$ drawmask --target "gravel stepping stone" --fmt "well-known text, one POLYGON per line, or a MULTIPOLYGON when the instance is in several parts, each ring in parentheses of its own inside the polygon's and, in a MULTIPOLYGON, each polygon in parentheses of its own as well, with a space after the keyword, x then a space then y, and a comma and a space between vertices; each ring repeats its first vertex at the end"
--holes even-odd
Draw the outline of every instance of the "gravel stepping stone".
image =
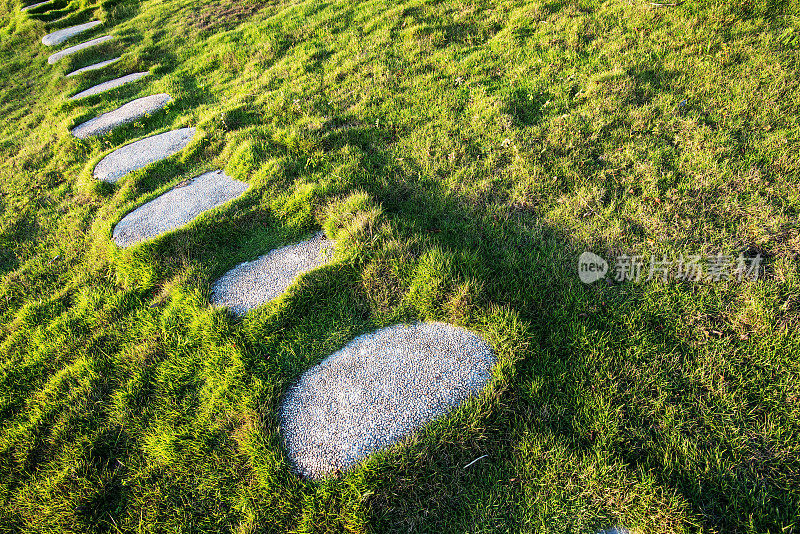
POLYGON ((23 12, 34 9, 45 4, 49 4, 52 0, 46 0, 41 2, 40 2, 29 5, 22 8, 21 9, 23 12))
POLYGON ((42 38, 42 43, 47 46, 54 46, 62 43, 68 39, 74 36, 93 28, 102 23, 101 21, 92 21, 85 23, 58 30, 47 35, 42 38))
POLYGON ((96 63, 76 70, 67 74, 66 73, 66 77, 70 77, 78 75, 83 73, 89 71, 100 69, 113 63, 121 59, 121 56, 113 59, 96 63))
POLYGON ((212 287, 210 300, 212 304, 229 307, 234 314, 239 316, 279 296, 303 274, 330 261, 336 243, 326 238, 324 232, 319 232, 309 240, 275 249, 253 261, 242 263, 228 272, 215 282, 212 287))
POLYGON ((48 64, 54 64, 62 58, 73 54, 77 52, 106 42, 115 39, 115 36, 107 35, 78 44, 55 53, 49 56, 48 60, 48 64))
POLYGON ((72 135, 80 139, 85 139, 91 136, 103 134, 121 125, 132 122, 139 118, 161 109, 173 100, 170 95, 163 93, 140 98, 132 101, 112 111, 102 114, 79 125, 71 130, 72 135))
POLYGON ((124 146, 107 155, 98 163, 93 172, 94 178, 100 180, 113 183, 129 173, 142 168, 149 164, 172 156, 187 146, 195 134, 196 127, 178 129, 151 136, 134 142, 124 146))
POLYGON ((297 383, 287 391, 279 408, 279 424, 289 457, 300 474, 313 478, 350 467, 373 452, 396 443, 431 421, 449 412, 469 398, 479 395, 490 379, 496 359, 490 346, 476 334, 464 329, 441 323, 431 322, 392 326, 358 337, 303 374, 297 383))
POLYGON ((113 239, 117 245, 124 248, 161 235, 171 230, 184 226, 204 212, 214 208, 239 196, 247 190, 248 184, 228 177, 221 171, 212 171, 194 178, 178 186, 127 214, 114 228, 113 239))
POLYGON ((70 100, 74 100, 102 93, 119 87, 138 80, 150 74, 147 72, 138 72, 107 81, 93 86, 70 97, 70 100))

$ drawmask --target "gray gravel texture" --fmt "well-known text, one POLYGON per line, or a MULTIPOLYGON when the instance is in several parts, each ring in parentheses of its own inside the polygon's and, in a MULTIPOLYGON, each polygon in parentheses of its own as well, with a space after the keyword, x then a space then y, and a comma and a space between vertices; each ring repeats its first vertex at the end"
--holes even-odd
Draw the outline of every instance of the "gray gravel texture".
POLYGON ((22 8, 21 9, 22 13, 29 10, 34 9, 42 5, 47 4, 53 1, 54 0, 46 0, 41 2, 40 2, 29 5, 22 8))
POLYGON ((178 186, 127 214, 114 228, 113 239, 118 246, 125 248, 145 240, 151 239, 177 228, 184 226, 204 212, 219 206, 243 194, 248 189, 248 184, 228 177, 221 171, 211 171, 178 186))
POLYGON ((102 23, 101 21, 91 21, 89 22, 61 29, 44 36, 41 41, 45 46, 54 46, 62 43, 72 37, 93 28, 102 23))
POLYGON ((334 253, 335 242, 327 238, 323 232, 319 232, 309 240, 275 249, 253 261, 240 264, 225 274, 212 285, 210 300, 212 304, 228 307, 236 315, 241 315, 281 295, 301 275, 330 261, 334 253))
POLYGON ((73 46, 59 51, 53 54, 48 57, 48 64, 54 64, 62 58, 73 54, 81 50, 95 46, 114 39, 116 38, 110 35, 106 35, 73 46))
POLYGON ((490 346, 477 335, 467 330, 442 323, 431 322, 391 326, 356 338, 344 347, 304 373, 296 384, 287 391, 279 408, 279 424, 289 458, 299 473, 310 478, 319 478, 334 471, 347 469, 375 451, 400 441, 424 425, 446 414, 470 397, 479 395, 490 379, 496 359, 490 346))
POLYGON ((112 64, 121 59, 121 56, 113 59, 99 62, 88 66, 77 69, 67 74, 66 73, 66 77, 72 77, 81 74, 85 72, 96 70, 112 64))
POLYGON ((139 118, 154 112, 166 106, 173 99, 167 94, 163 93, 140 98, 132 101, 114 110, 100 115, 75 127, 71 132, 76 138, 83 139, 108 132, 121 125, 132 122, 139 118))
POLYGON ((119 87, 138 80, 149 75, 149 72, 138 72, 100 83, 76 94, 70 97, 70 100, 74 100, 102 93, 119 87))
POLYGON ((178 129, 151 136, 126 145, 105 156, 96 166, 93 173, 95 179, 114 183, 129 173, 144 167, 149 164, 172 156, 187 146, 195 134, 196 128, 191 127, 178 129))

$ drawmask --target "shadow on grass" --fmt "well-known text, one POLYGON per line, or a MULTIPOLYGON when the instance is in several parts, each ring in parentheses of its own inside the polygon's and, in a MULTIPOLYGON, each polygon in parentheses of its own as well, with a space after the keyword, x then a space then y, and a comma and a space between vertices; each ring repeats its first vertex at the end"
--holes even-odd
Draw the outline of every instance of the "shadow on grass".
MULTIPOLYGON (((490 199, 485 205, 473 198, 455 195, 439 196, 436 183, 423 183, 407 178, 420 175, 411 168, 399 168, 375 147, 393 134, 374 130, 352 130, 327 140, 333 149, 340 143, 356 143, 366 153, 360 166, 370 178, 357 184, 380 202, 394 227, 404 236, 419 236, 425 249, 438 248, 450 256, 460 277, 485 281, 478 301, 483 305, 494 303, 508 306, 531 327, 533 350, 517 365, 516 375, 543 382, 534 395, 519 384, 500 401, 499 409, 481 423, 487 425, 481 437, 466 438, 453 449, 424 446, 424 459, 400 468, 392 461, 372 481, 378 486, 371 495, 373 520, 388 530, 431 532, 446 530, 454 517, 469 517, 471 504, 461 496, 482 494, 487 484, 483 475, 462 472, 463 466, 481 453, 510 460, 521 431, 560 437, 580 456, 606 455, 625 465, 634 480, 639 472, 653 473, 659 483, 690 505, 690 518, 702 517, 706 524, 727 531, 740 531, 746 514, 756 510, 758 528, 769 528, 771 512, 784 509, 782 519, 789 525, 795 497, 781 492, 785 484, 739 468, 733 473, 729 467, 740 463, 739 453, 731 442, 716 451, 712 431, 698 430, 685 435, 710 455, 720 454, 726 459, 715 467, 695 463, 704 455, 683 460, 670 458, 681 450, 681 441, 666 433, 664 413, 652 410, 648 398, 656 387, 672 392, 666 402, 681 408, 691 426, 709 415, 695 400, 708 394, 694 374, 705 366, 697 348, 665 327, 672 318, 668 312, 650 305, 645 284, 584 286, 576 280, 577 254, 588 248, 526 213, 499 209, 490 199), (611 437, 611 442, 598 443, 591 417, 603 417, 605 408, 586 398, 595 396, 611 403, 621 429, 603 433, 611 437), (590 339, 613 340, 601 347, 599 356, 581 348, 581 331, 591 332, 590 339), (624 326, 631 316, 645 323, 639 330, 624 326), (548 406, 562 417, 541 417, 543 407, 548 406), (523 429, 511 438, 516 419, 523 429), (530 228, 537 228, 536 241, 530 239, 530 228), (663 361, 654 358, 666 350, 663 361), (626 340, 641 347, 626 346, 626 340)), ((486 469, 497 469, 511 480, 515 474, 506 462, 486 469)), ((697 299, 690 286, 676 299, 697 299)), ((603 511, 610 518, 623 511, 610 507, 603 511)), ((523 489, 509 490, 523 501, 523 489)), ((610 251, 615 243, 604 243, 599 248, 610 251)), ((503 522, 518 516, 510 512, 503 522)))

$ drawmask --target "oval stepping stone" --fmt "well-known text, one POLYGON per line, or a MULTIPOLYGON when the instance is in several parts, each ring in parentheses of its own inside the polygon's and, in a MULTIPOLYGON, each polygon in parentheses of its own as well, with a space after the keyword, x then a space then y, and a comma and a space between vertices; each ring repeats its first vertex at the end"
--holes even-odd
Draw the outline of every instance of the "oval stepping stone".
POLYGON ((93 173, 95 179, 114 183, 122 177, 151 163, 170 157, 187 146, 193 137, 196 129, 192 127, 174 130, 151 136, 126 145, 105 156, 96 166, 93 173))
POLYGON ((71 132, 76 138, 83 139, 110 131, 118 126, 131 122, 139 118, 159 110, 172 100, 171 96, 163 93, 136 99, 114 110, 100 115, 75 127, 71 132))
POLYGON ((308 240, 276 249, 251 262, 244 262, 225 274, 212 285, 210 300, 212 304, 229 307, 234 314, 241 315, 279 296, 301 275, 330 261, 336 243, 326 238, 324 232, 320 232, 308 240))
POLYGON ((76 76, 85 72, 100 69, 113 63, 121 59, 121 56, 113 59, 96 63, 76 70, 65 75, 68 77, 76 76))
POLYGON ((178 186, 127 214, 114 228, 113 239, 117 245, 124 248, 155 237, 185 225, 203 213, 239 196, 247 190, 248 184, 228 177, 221 171, 211 171, 178 186))
POLYGON ((22 8, 21 9, 23 12, 34 9, 45 4, 49 4, 52 0, 46 0, 41 2, 40 2, 29 5, 22 8))
POLYGON ((279 422, 288 455, 301 475, 317 478, 333 471, 346 469, 375 451, 400 441, 424 425, 449 412, 469 398, 478 395, 489 381, 496 359, 490 346, 477 335, 467 330, 442 323, 418 323, 411 325, 395 325, 358 337, 303 374, 297 383, 287 391, 279 408, 279 422))
POLYGON ((70 97, 70 100, 75 100, 86 97, 91 96, 117 88, 124 85, 138 80, 150 74, 147 72, 139 72, 124 76, 98 84, 76 94, 70 97))
POLYGON ((74 36, 93 28, 101 23, 101 21, 93 21, 77 25, 59 30, 51 33, 42 38, 42 43, 47 46, 54 46, 62 43, 68 39, 74 36))
POLYGON ((54 64, 62 58, 73 54, 77 52, 106 42, 114 39, 115 37, 110 35, 106 35, 78 44, 55 53, 49 56, 48 61, 49 64, 54 64))

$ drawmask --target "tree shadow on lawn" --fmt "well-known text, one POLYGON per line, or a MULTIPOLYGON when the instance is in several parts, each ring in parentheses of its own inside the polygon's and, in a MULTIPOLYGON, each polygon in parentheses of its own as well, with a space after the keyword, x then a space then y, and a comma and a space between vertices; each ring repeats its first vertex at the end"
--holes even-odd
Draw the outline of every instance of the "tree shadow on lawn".
MULTIPOLYGON (((649 474, 685 520, 730 532, 744 531, 751 515, 757 528, 770 529, 782 520, 789 524, 798 497, 781 491, 785 484, 748 469, 729 470, 731 465, 741 465, 742 459, 732 443, 712 444, 715 434, 701 423, 712 415, 695 401, 709 392, 696 376, 705 366, 700 350, 671 327, 681 302, 664 308, 654 303, 647 284, 615 284, 603 281, 591 286, 580 284, 576 271, 578 254, 584 250, 611 251, 615 243, 589 246, 536 219, 535 215, 503 205, 501 199, 486 198, 484 203, 473 195, 436 194, 437 185, 408 179, 419 174, 398 168, 374 148, 388 133, 371 134, 362 130, 345 134, 350 143, 360 134, 370 175, 392 177, 358 184, 380 202, 391 221, 402 235, 422 236, 422 249, 439 248, 452 259, 455 273, 481 282, 480 303, 506 305, 530 326, 532 350, 516 366, 516 380, 484 423, 487 428, 459 443, 437 443, 435 437, 420 449, 401 453, 409 462, 386 461, 370 479, 377 485, 369 499, 371 517, 383 530, 448 531, 455 516, 461 525, 470 524, 491 480, 496 489, 504 478, 509 485, 506 517, 483 518, 493 526, 522 528, 526 497, 525 489, 507 481, 518 478, 519 444, 533 435, 547 441, 553 436, 581 458, 606 457, 644 487, 641 472, 649 474), (658 387, 671 393, 666 402, 686 415, 679 428, 665 428, 666 414, 650 405, 658 387), (487 452, 491 458, 467 474, 462 466, 487 452), (682 458, 681 439, 702 452, 692 458, 682 458), (713 467, 704 462, 715 454, 724 458, 713 467), (670 495, 690 506, 685 511, 670 495), (603 417, 613 422, 595 424, 603 417), (649 375, 658 379, 635 380, 649 375), (625 324, 633 318, 639 326, 625 324)), ((599 517, 646 519, 647 505, 627 511, 624 494, 618 503, 594 508, 599 517)), ((676 299, 694 300, 694 288, 683 286, 676 299)), ((725 409, 723 400, 713 409, 725 409)), ((591 524, 593 530, 609 525, 591 524)))

